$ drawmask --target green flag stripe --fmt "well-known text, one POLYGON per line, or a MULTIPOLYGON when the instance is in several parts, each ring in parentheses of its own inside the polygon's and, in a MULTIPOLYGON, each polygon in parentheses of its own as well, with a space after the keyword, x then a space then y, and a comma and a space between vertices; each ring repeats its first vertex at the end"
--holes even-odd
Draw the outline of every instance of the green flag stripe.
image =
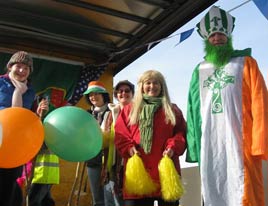
POLYGON ((209 12, 205 17, 205 27, 208 34, 210 30, 210 17, 209 12))
POLYGON ((227 31, 228 27, 227 29, 228 24, 226 12, 222 10, 220 10, 222 22, 222 25, 227 31))

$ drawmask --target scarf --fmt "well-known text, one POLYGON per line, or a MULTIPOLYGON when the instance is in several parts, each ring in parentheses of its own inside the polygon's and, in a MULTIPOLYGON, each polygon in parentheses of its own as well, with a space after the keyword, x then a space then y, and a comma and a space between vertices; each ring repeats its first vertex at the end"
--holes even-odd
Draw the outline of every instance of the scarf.
POLYGON ((153 121, 154 115, 157 110, 162 104, 162 97, 152 97, 145 95, 143 95, 143 100, 144 104, 142 109, 140 113, 139 120, 139 127, 141 139, 140 140, 140 144, 146 154, 150 153, 152 145, 153 129, 153 121))
POLYGON ((103 120, 103 115, 105 111, 106 111, 108 107, 107 104, 102 105, 104 106, 98 107, 94 107, 93 111, 92 112, 92 113, 94 117, 94 118, 99 122, 100 126, 103 120))

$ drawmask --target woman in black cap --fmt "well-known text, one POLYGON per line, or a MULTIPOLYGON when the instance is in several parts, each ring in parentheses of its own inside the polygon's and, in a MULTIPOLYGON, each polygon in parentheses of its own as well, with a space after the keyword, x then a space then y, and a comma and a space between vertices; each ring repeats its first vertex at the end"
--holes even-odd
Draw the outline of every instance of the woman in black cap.
MULTIPOLYGON (((109 201, 114 203, 110 205, 118 206, 123 205, 122 192, 123 167, 122 160, 121 156, 117 153, 114 147, 114 141, 109 146, 109 151, 107 158, 106 176, 108 180, 104 187, 105 195, 108 196, 109 201)), ((109 109, 111 110, 113 123, 110 130, 114 131, 114 125, 118 115, 123 107, 128 104, 131 103, 134 95, 134 86, 129 80, 123 80, 118 82, 114 88, 114 98, 117 100, 118 104, 110 103, 108 105, 109 109)))

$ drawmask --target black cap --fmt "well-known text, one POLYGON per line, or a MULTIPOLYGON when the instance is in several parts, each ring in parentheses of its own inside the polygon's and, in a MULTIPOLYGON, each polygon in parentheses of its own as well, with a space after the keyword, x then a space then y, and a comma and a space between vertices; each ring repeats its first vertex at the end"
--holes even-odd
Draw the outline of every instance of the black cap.
POLYGON ((118 90, 121 85, 128 85, 129 86, 132 93, 134 94, 135 87, 134 84, 133 85, 130 81, 126 80, 121 80, 123 81, 119 81, 114 88, 114 97, 116 97, 117 93, 118 90))

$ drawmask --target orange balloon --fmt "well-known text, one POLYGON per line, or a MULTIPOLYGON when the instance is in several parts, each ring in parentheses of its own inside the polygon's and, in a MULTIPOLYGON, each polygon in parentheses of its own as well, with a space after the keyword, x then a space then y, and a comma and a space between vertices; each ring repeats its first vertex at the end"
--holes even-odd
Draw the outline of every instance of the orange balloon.
POLYGON ((13 168, 24 164, 33 158, 37 154, 41 147, 43 143, 44 139, 44 128, 41 121, 36 114, 29 110, 24 108, 17 107, 5 108, 7 109, 0 110, 0 147, 0 168, 13 168))

